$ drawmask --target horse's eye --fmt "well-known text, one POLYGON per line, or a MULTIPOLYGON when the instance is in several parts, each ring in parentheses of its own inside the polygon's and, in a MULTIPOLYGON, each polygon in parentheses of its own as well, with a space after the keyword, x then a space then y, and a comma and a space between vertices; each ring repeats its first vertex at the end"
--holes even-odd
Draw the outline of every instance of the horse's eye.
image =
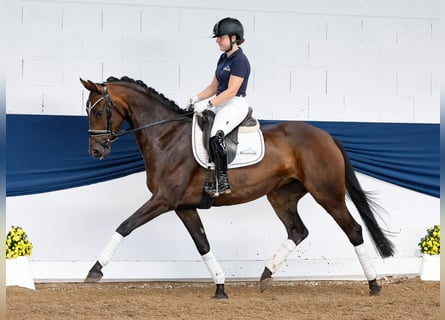
POLYGON ((98 110, 95 112, 95 116, 99 118, 102 117, 103 113, 103 111, 102 110, 98 110))

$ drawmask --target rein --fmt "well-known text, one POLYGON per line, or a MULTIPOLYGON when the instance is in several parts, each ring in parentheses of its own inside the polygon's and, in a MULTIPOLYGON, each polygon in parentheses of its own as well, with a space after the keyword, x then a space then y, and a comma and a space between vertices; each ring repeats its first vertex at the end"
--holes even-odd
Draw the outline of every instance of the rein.
POLYGON ((118 138, 127 134, 135 132, 151 127, 171 122, 178 121, 188 117, 195 112, 191 111, 174 118, 161 120, 141 126, 137 128, 132 128, 123 130, 116 133, 112 131, 112 117, 111 106, 113 106, 121 116, 125 119, 125 118, 122 114, 116 107, 112 101, 108 91, 104 84, 104 96, 100 98, 93 104, 86 108, 88 115, 97 105, 100 101, 105 100, 106 107, 107 121, 107 130, 95 130, 89 129, 88 133, 90 137, 93 136, 108 135, 107 142, 112 143, 118 139, 118 138))
POLYGON ((116 134, 114 134, 115 138, 116 139, 124 135, 138 131, 147 128, 154 126, 159 125, 170 122, 178 121, 184 118, 186 118, 195 112, 192 111, 171 119, 166 119, 147 124, 137 128, 127 129, 120 131, 116 134))

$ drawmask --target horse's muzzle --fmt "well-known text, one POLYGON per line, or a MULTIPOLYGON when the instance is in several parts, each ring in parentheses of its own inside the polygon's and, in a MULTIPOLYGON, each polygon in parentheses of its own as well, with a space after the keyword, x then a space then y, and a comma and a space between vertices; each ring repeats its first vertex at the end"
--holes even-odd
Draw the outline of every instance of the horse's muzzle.
POLYGON ((111 151, 110 145, 109 147, 107 144, 108 143, 101 143, 97 141, 93 141, 95 142, 90 142, 90 146, 88 150, 89 154, 94 157, 100 159, 102 159, 108 155, 111 151))

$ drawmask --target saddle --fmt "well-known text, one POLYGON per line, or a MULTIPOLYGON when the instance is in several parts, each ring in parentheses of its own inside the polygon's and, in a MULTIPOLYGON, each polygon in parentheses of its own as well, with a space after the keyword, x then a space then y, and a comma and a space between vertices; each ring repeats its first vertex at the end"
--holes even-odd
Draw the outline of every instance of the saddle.
MULTIPOLYGON (((233 130, 225 136, 225 144, 227 148, 227 156, 228 168, 235 168, 255 164, 262 160, 264 156, 264 141, 262 133, 260 129, 259 122, 252 115, 252 108, 249 107, 248 113, 244 120, 233 130)), ((215 166, 209 161, 209 141, 211 129, 215 118, 215 113, 210 110, 206 110, 200 115, 194 115, 193 123, 192 138, 193 151, 195 158, 200 165, 206 168, 215 166)))

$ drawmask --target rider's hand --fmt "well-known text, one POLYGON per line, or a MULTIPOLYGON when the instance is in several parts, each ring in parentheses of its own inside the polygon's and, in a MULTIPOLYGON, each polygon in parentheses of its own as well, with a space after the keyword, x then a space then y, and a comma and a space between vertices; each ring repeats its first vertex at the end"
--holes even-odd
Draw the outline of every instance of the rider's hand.
POLYGON ((200 100, 197 95, 194 96, 188 99, 184 108, 183 109, 187 110, 191 110, 195 104, 199 102, 200 100))
POLYGON ((201 113, 209 107, 209 105, 207 101, 200 101, 202 102, 198 102, 193 105, 193 109, 195 113, 201 113))

